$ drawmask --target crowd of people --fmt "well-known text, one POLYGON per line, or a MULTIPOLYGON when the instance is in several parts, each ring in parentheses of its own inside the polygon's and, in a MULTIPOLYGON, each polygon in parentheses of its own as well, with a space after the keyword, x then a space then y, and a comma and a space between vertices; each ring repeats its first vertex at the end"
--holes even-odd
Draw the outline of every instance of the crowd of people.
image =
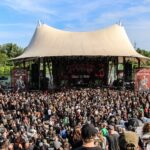
POLYGON ((97 88, 83 88, 77 89, 73 88, 71 89, 62 89, 58 91, 43 92, 39 91, 25 92, 8 92, 0 94, 0 147, 4 150, 68 150, 75 149, 80 150, 84 149, 93 150, 125 150, 124 146, 128 144, 125 140, 122 140, 127 130, 133 133, 128 135, 131 139, 129 146, 144 150, 146 145, 149 141, 145 144, 144 138, 146 139, 150 139, 150 93, 148 92, 139 93, 134 91, 105 89, 97 88))

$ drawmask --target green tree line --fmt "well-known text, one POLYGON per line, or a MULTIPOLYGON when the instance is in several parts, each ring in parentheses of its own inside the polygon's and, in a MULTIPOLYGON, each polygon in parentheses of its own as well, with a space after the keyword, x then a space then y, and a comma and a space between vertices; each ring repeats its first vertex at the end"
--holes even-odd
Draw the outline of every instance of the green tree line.
MULTIPOLYGON (((145 50, 143 49, 137 48, 137 52, 144 56, 149 57, 150 57, 150 51, 145 50)), ((145 62, 147 63, 142 64, 143 68, 145 66, 150 66, 150 61, 145 62)))
POLYGON ((19 56, 23 51, 23 48, 22 48, 18 46, 16 45, 18 44, 8 43, 6 44, 0 45, 0 65, 3 65, 7 63, 9 59, 19 56))
POLYGON ((137 48, 137 52, 147 57, 150 57, 150 51, 148 51, 143 49, 137 48))
POLYGON ((13 67, 13 65, 12 61, 9 61, 9 59, 14 58, 20 55, 21 53, 22 55, 23 50, 24 49, 20 47, 16 44, 11 43, 7 43, 7 44, 0 45, 0 76, 2 76, 6 74, 9 74, 11 67, 13 67))

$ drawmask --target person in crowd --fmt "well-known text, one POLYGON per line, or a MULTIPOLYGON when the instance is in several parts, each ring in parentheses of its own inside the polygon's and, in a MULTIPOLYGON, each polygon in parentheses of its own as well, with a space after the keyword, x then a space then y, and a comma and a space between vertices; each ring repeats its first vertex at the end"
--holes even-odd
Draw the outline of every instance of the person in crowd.
POLYGON ((97 135, 95 139, 95 144, 101 148, 103 150, 109 149, 108 148, 107 140, 105 136, 102 135, 104 134, 100 131, 99 130, 100 129, 95 128, 98 130, 98 134, 97 135))
POLYGON ((120 150, 119 145, 119 141, 118 143, 119 139, 118 141, 119 137, 119 135, 115 130, 113 125, 109 125, 108 128, 108 135, 105 137, 107 137, 108 145, 108 150, 120 150))
POLYGON ((146 123, 145 123, 143 127, 143 131, 142 140, 143 140, 145 149, 148 150, 150 149, 150 122, 146 123))
POLYGON ((74 150, 101 150, 101 148, 96 146, 95 144, 95 140, 97 133, 97 131, 95 127, 91 124, 87 124, 83 125, 83 126, 81 130, 81 134, 83 142, 83 145, 80 147, 74 150))
POLYGON ((58 136, 55 136, 54 141, 54 148, 57 150, 63 150, 62 145, 62 144, 59 140, 58 136))
POLYGON ((107 124, 106 122, 102 124, 102 128, 101 131, 104 137, 105 136, 106 137, 108 135, 107 124))
POLYGON ((125 123, 126 129, 125 131, 121 133, 119 139, 120 149, 124 150, 128 149, 126 150, 130 149, 137 150, 141 149, 139 150, 144 150, 144 148, 143 141, 142 141, 140 136, 137 131, 137 129, 140 125, 141 121, 136 118, 131 118, 133 119, 129 119, 128 122, 125 123))
POLYGON ((81 127, 77 126, 76 126, 73 133, 71 140, 72 142, 71 141, 72 149, 74 149, 78 147, 82 146, 83 143, 81 135, 81 127))
POLYGON ((8 92, 0 93, 0 147, 4 148, 13 147, 13 149, 29 149, 33 150, 44 149, 56 149, 60 144, 62 149, 72 149, 82 145, 82 141, 85 145, 82 135, 81 129, 86 123, 93 124, 99 131, 95 138, 94 143, 94 147, 96 144, 104 150, 108 147, 110 148, 111 138, 114 132, 116 137, 122 134, 122 129, 118 129, 118 133, 115 131, 116 127, 123 128, 126 126, 126 122, 133 118, 141 120, 142 124, 146 122, 148 123, 150 119, 150 92, 144 92, 140 93, 132 91, 108 89, 104 88, 73 88, 67 89, 63 88, 56 91, 45 92, 39 91, 34 92, 30 91, 22 92, 24 91, 8 92), (112 133, 112 129, 108 128, 111 124, 115 130, 112 133), (79 141, 76 140, 79 138, 79 141), (56 143, 54 146, 54 142, 56 143), (78 145, 77 143, 81 143, 78 145))

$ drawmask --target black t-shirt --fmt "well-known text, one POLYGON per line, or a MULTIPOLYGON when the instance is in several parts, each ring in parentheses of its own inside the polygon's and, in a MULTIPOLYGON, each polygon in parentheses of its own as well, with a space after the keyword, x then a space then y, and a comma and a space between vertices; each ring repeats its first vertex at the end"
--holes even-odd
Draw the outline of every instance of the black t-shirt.
POLYGON ((82 146, 73 150, 101 150, 101 148, 97 147, 84 147, 82 146))
POLYGON ((79 141, 73 142, 72 142, 71 146, 72 144, 72 149, 75 149, 81 147, 83 143, 80 139, 79 141))
POLYGON ((114 134, 110 134, 112 135, 108 135, 107 138, 109 146, 109 150, 119 150, 120 149, 119 146, 119 138, 118 140, 119 136, 120 135, 114 134))

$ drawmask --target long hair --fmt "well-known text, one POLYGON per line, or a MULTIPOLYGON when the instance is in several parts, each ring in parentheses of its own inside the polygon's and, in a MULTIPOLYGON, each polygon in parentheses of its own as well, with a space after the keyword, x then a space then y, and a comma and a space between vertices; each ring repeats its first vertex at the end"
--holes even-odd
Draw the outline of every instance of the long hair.
POLYGON ((145 123, 143 127, 143 134, 150 133, 150 122, 146 123, 145 123))
POLYGON ((73 134, 73 142, 80 141, 81 139, 81 129, 78 125, 77 127, 75 127, 73 134))
POLYGON ((99 140, 99 142, 104 142, 104 137, 102 133, 103 132, 99 132, 97 136, 98 136, 99 140))

